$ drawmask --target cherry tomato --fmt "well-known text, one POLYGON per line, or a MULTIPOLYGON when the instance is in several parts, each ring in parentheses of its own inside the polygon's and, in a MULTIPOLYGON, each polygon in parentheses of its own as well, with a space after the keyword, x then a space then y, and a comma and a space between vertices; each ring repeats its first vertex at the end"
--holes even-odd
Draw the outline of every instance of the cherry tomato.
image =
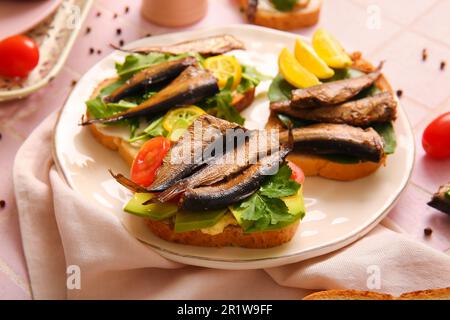
POLYGON ((136 183, 144 187, 148 187, 155 179, 157 170, 162 164, 163 160, 170 148, 170 141, 163 137, 156 137, 149 140, 144 144, 142 146, 134 160, 132 165, 131 172, 131 179, 136 183))
POLYGON ((434 158, 439 159, 450 158, 450 111, 440 116, 430 123, 423 133, 422 143, 423 147, 427 154, 434 158))
POLYGON ((304 183, 305 177, 303 170, 298 166, 294 163, 290 161, 287 161, 288 166, 289 166, 292 171, 291 179, 295 181, 300 184, 304 183))
POLYGON ((8 77, 25 77, 37 66, 39 59, 39 50, 37 45, 31 38, 21 35, 16 35, 0 41, 0 75, 8 77))

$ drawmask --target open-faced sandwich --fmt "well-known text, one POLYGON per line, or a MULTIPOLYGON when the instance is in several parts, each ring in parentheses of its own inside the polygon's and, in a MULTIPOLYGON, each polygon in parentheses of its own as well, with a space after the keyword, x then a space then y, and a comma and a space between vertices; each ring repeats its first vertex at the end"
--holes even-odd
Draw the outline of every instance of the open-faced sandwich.
MULTIPOLYGON (((279 57, 279 74, 273 81, 269 91, 271 115, 267 127, 276 127, 282 130, 288 125, 292 125, 295 144, 294 152, 289 155, 289 160, 301 167, 307 176, 320 176, 331 179, 348 181, 364 177, 371 174, 384 164, 388 155, 395 152, 396 144, 393 122, 396 118, 397 101, 390 86, 381 73, 381 66, 377 68, 361 58, 360 52, 349 56, 334 37, 324 30, 319 28, 313 36, 312 46, 299 39, 295 43, 295 54, 284 48, 279 57)), ((280 135, 287 135, 286 130, 280 135)))
POLYGON ((139 48, 122 63, 116 65, 118 77, 106 80, 96 90, 87 104, 87 112, 81 124, 89 125, 95 137, 107 147, 118 150, 131 166, 130 179, 119 173, 113 175, 116 180, 135 194, 123 210, 143 218, 153 233, 165 240, 185 244, 201 246, 238 246, 250 248, 266 248, 281 245, 292 238, 305 211, 302 194, 303 173, 299 168, 285 160, 292 147, 292 134, 287 134, 280 138, 278 130, 247 130, 242 126, 243 120, 238 111, 249 105, 253 98, 254 87, 259 83, 257 70, 241 65, 234 57, 222 55, 225 51, 242 48, 242 44, 230 36, 220 36, 164 47, 139 48))
POLYGON ((313 26, 318 22, 322 3, 322 0, 240 0, 240 5, 241 9, 245 14, 248 21, 255 24, 271 28, 283 30, 289 30, 313 26))
POLYGON ((98 85, 87 102, 87 112, 81 124, 89 125, 93 134, 100 143, 109 148, 115 150, 131 165, 141 145, 151 137, 162 136, 174 141, 178 139, 177 132, 181 132, 188 127, 197 116, 206 113, 243 125, 245 119, 238 113, 251 104, 254 98, 255 88, 260 82, 260 74, 252 67, 243 65, 232 55, 225 55, 228 51, 244 49, 244 44, 230 35, 220 35, 171 45, 140 48, 131 50, 122 63, 116 63, 117 77, 106 79, 98 85), (181 106, 185 108, 174 109, 181 106))

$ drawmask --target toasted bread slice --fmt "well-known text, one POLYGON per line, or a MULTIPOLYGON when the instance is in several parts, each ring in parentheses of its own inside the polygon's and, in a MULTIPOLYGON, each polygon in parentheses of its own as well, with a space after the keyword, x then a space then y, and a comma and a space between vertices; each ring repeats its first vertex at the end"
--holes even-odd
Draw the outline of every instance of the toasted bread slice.
POLYGON ((205 233, 199 230, 187 232, 176 233, 172 224, 160 221, 155 221, 150 219, 146 219, 147 226, 159 237, 167 241, 189 245, 209 247, 216 247, 235 246, 239 247, 259 249, 275 247, 281 245, 290 241, 295 234, 299 225, 299 221, 279 230, 259 232, 249 233, 244 233, 243 229, 237 225, 226 225, 222 232, 214 235, 205 233))
POLYGON ((446 288, 440 289, 435 289, 405 293, 397 297, 387 294, 367 291, 349 290, 330 290, 318 292, 309 295, 303 298, 303 300, 450 300, 450 287, 446 288))
MULTIPOLYGON (((265 2, 263 6, 259 5, 256 10, 253 23, 267 27, 282 30, 290 30, 308 27, 315 25, 319 19, 322 2, 322 0, 303 0, 299 1, 293 10, 289 12, 285 12, 277 11, 272 5, 269 0, 259 0, 265 2)), ((240 6, 243 11, 246 12, 248 6, 249 0, 240 0, 240 6)))
MULTIPOLYGON (((301 167, 306 176, 318 176, 333 180, 344 181, 350 181, 366 177, 370 175, 383 165, 385 165, 387 160, 385 157, 378 162, 361 162, 354 164, 349 164, 334 162, 319 156, 308 154, 299 153, 294 151, 286 158, 301 167)), ((353 67, 364 72, 370 72, 376 69, 373 65, 361 58, 361 53, 357 52, 351 55, 353 62, 353 67)), ((272 112, 266 125, 266 128, 282 128, 282 125, 276 114, 272 112)), ((377 80, 376 85, 382 90, 392 92, 392 88, 383 75, 377 80)))
MULTIPOLYGON (((102 124, 89 125, 89 127, 93 135, 100 144, 112 150, 117 151, 130 167, 139 149, 135 146, 122 138, 117 136, 108 134, 99 128, 104 125, 102 124)), ((232 105, 236 107, 240 112, 249 106, 250 106, 254 99, 255 93, 255 87, 243 93, 234 93, 233 98, 232 105)), ((110 78, 103 81, 96 87, 91 96, 92 99, 97 96, 103 88, 116 81, 116 78, 110 78)))

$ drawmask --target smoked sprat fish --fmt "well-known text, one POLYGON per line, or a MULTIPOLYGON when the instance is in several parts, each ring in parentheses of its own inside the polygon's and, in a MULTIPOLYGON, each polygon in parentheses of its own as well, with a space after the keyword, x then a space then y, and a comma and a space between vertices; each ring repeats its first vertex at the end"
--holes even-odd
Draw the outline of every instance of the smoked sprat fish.
POLYGON ((384 92, 358 100, 347 102, 339 105, 325 106, 315 108, 303 109, 296 108, 286 104, 279 103, 270 105, 272 111, 292 116, 299 119, 317 122, 340 124, 345 124, 364 127, 368 126, 374 123, 386 122, 396 120, 396 115, 397 103, 393 96, 390 92, 384 92))
POLYGON ((159 52, 177 55, 177 54, 190 53, 197 53, 206 57, 211 56, 220 55, 233 50, 245 49, 244 44, 231 35, 226 34, 224 35, 213 36, 195 40, 182 42, 170 45, 160 46, 141 47, 125 51, 137 53, 146 54, 153 52, 159 52))
POLYGON ((219 90, 217 80, 209 71, 192 66, 190 66, 182 72, 179 76, 163 89, 148 99, 137 106, 116 114, 110 117, 106 118, 89 119, 81 123, 87 125, 97 123, 107 123, 114 122, 134 117, 149 116, 161 113, 174 107, 193 104, 201 100, 215 95, 219 90))
MULTIPOLYGON (((343 124, 318 124, 314 125, 292 129, 295 146, 293 150, 297 151, 320 155, 321 154, 339 154, 355 156, 362 160, 378 162, 384 157, 383 140, 373 128, 364 129, 343 124)), ((280 142, 288 141, 288 132, 285 131, 280 134, 280 142)))
POLYGON ((155 64, 135 74, 121 86, 116 89, 108 96, 103 99, 107 102, 117 102, 124 98, 137 93, 144 92, 158 85, 162 85, 167 83, 175 78, 188 67, 197 64, 197 59, 193 57, 186 57, 155 64))

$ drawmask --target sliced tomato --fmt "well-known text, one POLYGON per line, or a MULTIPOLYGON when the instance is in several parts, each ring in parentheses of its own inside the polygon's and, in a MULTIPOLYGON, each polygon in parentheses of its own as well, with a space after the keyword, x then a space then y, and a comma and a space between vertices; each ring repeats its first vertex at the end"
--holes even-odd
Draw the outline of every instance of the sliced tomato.
POLYGON ((156 137, 147 141, 141 148, 134 160, 132 165, 131 172, 131 179, 136 183, 144 187, 148 187, 155 179, 157 170, 162 164, 163 160, 170 148, 170 141, 163 137, 156 137))
POLYGON ((294 163, 290 161, 287 161, 288 166, 289 166, 292 171, 291 179, 295 181, 300 184, 304 183, 305 177, 303 170, 298 166, 294 163))

